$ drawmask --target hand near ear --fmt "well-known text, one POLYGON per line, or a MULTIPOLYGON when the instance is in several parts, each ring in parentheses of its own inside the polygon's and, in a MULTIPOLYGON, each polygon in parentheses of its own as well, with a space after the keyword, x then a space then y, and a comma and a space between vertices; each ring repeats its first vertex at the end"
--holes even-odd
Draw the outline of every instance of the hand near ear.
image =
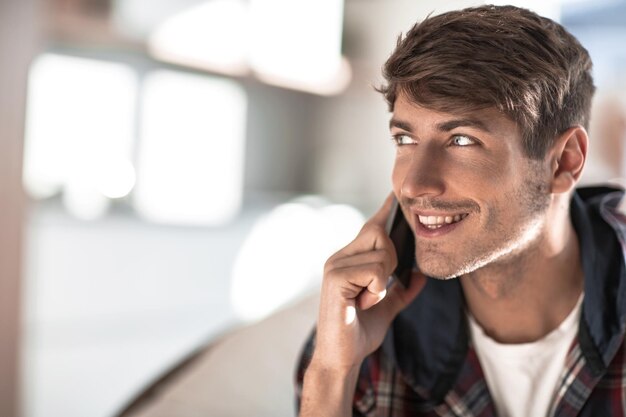
POLYGON ((395 282, 387 289, 388 279, 398 264, 394 245, 385 230, 385 224, 391 210, 391 194, 384 205, 365 225, 355 240, 332 256, 326 263, 323 280, 316 340, 316 346, 313 361, 327 368, 340 369, 359 368, 364 358, 380 346, 390 324, 396 315, 417 296, 426 283, 426 279, 421 273, 415 273, 407 289, 395 282))
POLYGON ((334 255, 326 262, 322 287, 315 351, 304 377, 300 417, 322 416, 327 417, 352 415, 352 404, 359 371, 363 359, 380 346, 393 318, 420 293, 426 284, 426 277, 418 272, 413 273, 407 289, 395 282, 387 289, 388 279, 398 263, 395 248, 385 229, 385 223, 391 211, 391 194, 381 209, 368 221, 354 241, 334 255))

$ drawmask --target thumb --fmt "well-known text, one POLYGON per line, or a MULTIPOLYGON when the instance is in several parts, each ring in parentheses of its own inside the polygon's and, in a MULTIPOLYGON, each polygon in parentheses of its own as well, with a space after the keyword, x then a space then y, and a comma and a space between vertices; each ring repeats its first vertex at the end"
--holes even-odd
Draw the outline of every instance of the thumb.
POLYGON ((388 320, 392 321, 398 313, 404 309, 408 305, 421 293, 427 282, 427 278, 420 271, 413 271, 407 288, 405 288, 396 281, 392 284, 383 300, 381 300, 376 307, 380 308, 388 320))

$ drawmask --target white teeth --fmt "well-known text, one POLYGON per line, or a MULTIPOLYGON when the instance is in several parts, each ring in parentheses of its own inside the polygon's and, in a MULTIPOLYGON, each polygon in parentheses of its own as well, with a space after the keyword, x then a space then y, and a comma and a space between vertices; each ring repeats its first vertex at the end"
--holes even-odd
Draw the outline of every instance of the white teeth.
POLYGON ((451 224, 459 221, 465 218, 468 215, 466 214, 459 214, 452 216, 418 216, 420 223, 426 226, 430 229, 435 229, 441 227, 446 224, 451 224))

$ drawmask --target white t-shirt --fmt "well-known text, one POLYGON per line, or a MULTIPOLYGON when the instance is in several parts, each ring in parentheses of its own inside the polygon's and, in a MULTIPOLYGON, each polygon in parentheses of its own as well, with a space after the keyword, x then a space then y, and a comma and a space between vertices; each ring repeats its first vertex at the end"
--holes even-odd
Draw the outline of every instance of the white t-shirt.
POLYGON ((583 296, 582 294, 575 307, 560 325, 546 336, 536 342, 519 344, 501 344, 486 335, 483 330, 469 313, 470 334, 497 412, 500 417, 540 417, 548 414, 557 384, 563 371, 567 353, 577 334, 583 296))

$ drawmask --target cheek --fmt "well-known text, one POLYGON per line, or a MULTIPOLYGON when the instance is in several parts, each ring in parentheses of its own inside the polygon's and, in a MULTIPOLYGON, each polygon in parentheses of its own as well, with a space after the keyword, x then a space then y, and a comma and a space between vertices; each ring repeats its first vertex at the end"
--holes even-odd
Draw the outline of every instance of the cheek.
POLYGON ((515 187, 517 175, 509 163, 496 163, 492 160, 470 160, 466 161, 459 161, 456 165, 456 177, 460 179, 459 183, 464 187, 472 187, 465 189, 468 191, 473 188, 477 191, 482 190, 490 194, 501 194, 501 191, 511 187, 515 187))

